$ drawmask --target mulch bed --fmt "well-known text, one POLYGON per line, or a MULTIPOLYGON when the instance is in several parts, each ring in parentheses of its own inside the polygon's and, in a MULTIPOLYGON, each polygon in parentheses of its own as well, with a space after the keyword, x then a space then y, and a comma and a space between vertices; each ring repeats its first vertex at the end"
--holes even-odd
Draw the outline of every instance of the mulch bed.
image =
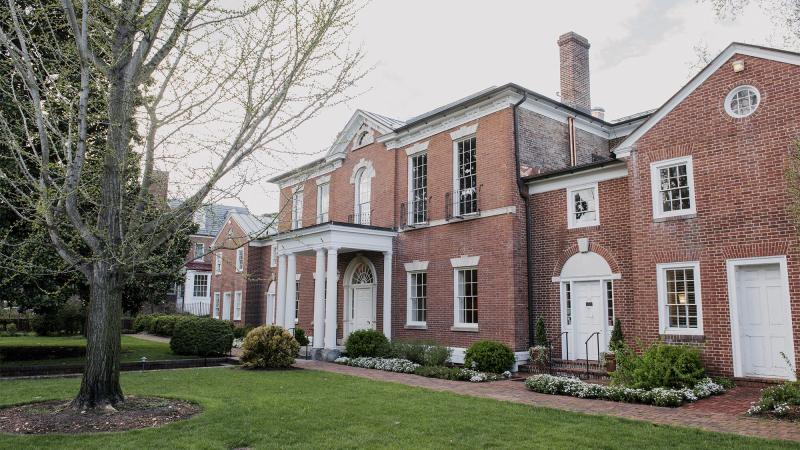
POLYGON ((158 427, 177 421, 187 419, 200 412, 201 408, 197 405, 186 401, 155 397, 139 397, 129 396, 116 410, 82 411, 67 408, 68 404, 62 400, 32 403, 0 409, 0 432, 20 434, 81 433, 120 431, 158 427))

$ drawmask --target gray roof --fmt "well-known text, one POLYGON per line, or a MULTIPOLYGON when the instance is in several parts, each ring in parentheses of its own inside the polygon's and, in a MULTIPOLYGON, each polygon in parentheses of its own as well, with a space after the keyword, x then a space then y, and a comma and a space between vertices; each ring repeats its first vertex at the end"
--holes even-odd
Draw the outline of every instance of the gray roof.
MULTIPOLYGON (((240 213, 249 214, 249 210, 245 207, 241 206, 237 206, 214 204, 208 204, 200 207, 195 214, 199 226, 196 234, 204 236, 215 236, 223 226, 229 213, 240 213)), ((175 208, 181 205, 184 200, 178 199, 172 199, 168 201, 169 208, 175 208)))
POLYGON ((391 118, 378 114, 363 110, 359 110, 363 113, 372 119, 390 129, 394 130, 405 125, 405 122, 401 120, 391 118))
POLYGON ((255 239, 277 234, 277 214, 252 215, 252 214, 234 211, 229 213, 229 217, 235 220, 247 235, 251 238, 255 239))

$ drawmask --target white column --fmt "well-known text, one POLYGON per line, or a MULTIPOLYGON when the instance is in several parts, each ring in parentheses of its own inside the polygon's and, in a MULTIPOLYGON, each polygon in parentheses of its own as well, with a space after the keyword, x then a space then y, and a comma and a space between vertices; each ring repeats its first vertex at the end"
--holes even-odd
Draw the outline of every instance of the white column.
POLYGON ((326 289, 327 295, 325 301, 325 312, 324 347, 330 349, 336 348, 337 318, 337 280, 338 252, 338 248, 328 248, 327 266, 326 289))
POLYGON ((325 310, 325 250, 321 248, 316 250, 315 283, 314 309, 313 326, 313 348, 324 348, 325 310))
POLYGON ((294 253, 290 253, 287 258, 286 292, 285 313, 285 317, 284 321, 286 329, 295 327, 295 304, 297 292, 296 291, 296 256, 294 253))
POLYGON ((284 255, 280 255, 278 259, 278 280, 276 304, 276 310, 275 317, 276 325, 283 327, 284 326, 286 301, 286 275, 287 257, 284 255))
POLYGON ((392 287, 391 283, 392 279, 392 252, 383 252, 384 257, 383 272, 384 277, 383 290, 383 332, 387 339, 391 339, 392 305, 392 287))

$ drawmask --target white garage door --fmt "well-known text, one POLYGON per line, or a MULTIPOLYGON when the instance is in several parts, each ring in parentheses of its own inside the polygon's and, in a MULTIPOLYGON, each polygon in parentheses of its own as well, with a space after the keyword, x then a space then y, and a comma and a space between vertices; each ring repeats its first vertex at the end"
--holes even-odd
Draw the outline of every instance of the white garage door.
POLYGON ((783 353, 792 358, 793 354, 791 315, 788 293, 782 279, 779 264, 737 266, 736 273, 738 329, 741 356, 742 376, 790 378, 792 373, 781 355, 783 353))

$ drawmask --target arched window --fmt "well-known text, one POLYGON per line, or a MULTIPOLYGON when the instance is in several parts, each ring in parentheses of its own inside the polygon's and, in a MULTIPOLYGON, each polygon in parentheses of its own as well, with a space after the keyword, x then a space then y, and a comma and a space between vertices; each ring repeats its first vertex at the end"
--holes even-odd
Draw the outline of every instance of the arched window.
POLYGON ((357 224, 361 224, 370 225, 371 198, 371 178, 367 173, 366 168, 361 168, 356 175, 355 184, 355 217, 353 222, 357 224))
POLYGON ((357 142, 357 147, 360 147, 369 143, 368 140, 368 131, 363 131, 359 136, 357 142))
POLYGON ((359 263, 355 269, 352 276, 352 285, 369 284, 374 284, 374 276, 371 269, 367 265, 363 263, 359 263))

